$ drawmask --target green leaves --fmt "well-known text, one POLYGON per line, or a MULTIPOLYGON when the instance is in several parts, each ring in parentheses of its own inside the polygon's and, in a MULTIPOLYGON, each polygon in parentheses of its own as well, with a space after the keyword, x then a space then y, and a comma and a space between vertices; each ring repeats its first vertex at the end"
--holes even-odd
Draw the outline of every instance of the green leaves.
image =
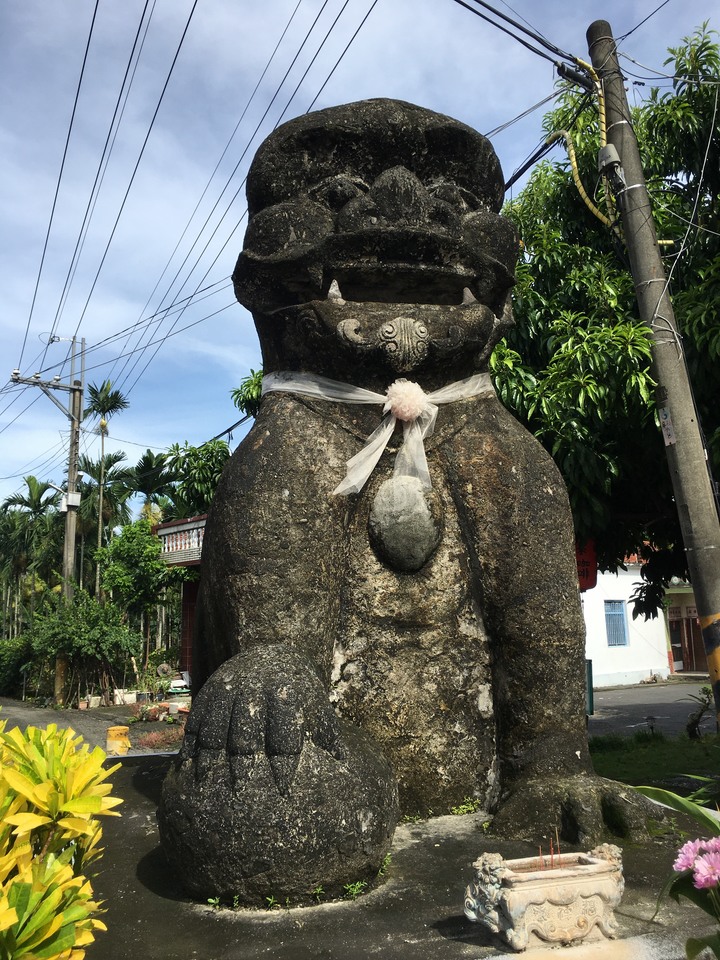
POLYGON ((198 447, 194 447, 185 442, 183 446, 176 444, 171 447, 168 456, 168 466, 177 475, 178 481, 175 494, 176 504, 183 506, 178 515, 187 517, 203 514, 208 510, 221 476, 223 468, 230 455, 229 446, 222 440, 212 440, 198 447))
POLYGON ((108 795, 111 789, 107 779, 120 765, 105 770, 106 754, 98 748, 91 751, 73 731, 50 725, 45 729, 29 727, 22 733, 18 728, 6 731, 4 722, 0 727, 0 960, 82 960, 85 947, 94 941, 95 931, 106 928, 96 917, 100 905, 93 900, 91 885, 81 873, 102 853, 98 845, 103 832, 97 816, 117 814, 114 809, 121 801, 108 795))
MULTIPOLYGON (((652 800, 688 816, 696 821, 705 837, 720 836, 720 821, 700 804, 669 791, 652 787, 641 786, 635 788, 638 792, 652 800)), ((679 903, 682 896, 711 916, 716 922, 720 919, 715 896, 717 889, 699 889, 694 886, 692 869, 687 869, 681 872, 674 872, 670 874, 659 896, 658 907, 662 898, 667 895, 679 903)), ((689 960, 694 960, 707 947, 720 959, 720 932, 701 938, 689 938, 686 942, 686 955, 689 960)))
POLYGON ((159 601, 166 587, 175 580, 176 574, 164 562, 161 557, 162 546, 159 539, 153 534, 150 522, 144 518, 124 527, 120 532, 101 553, 101 561, 103 568, 103 587, 112 592, 131 613, 140 613, 159 601))
POLYGON ((648 798, 690 817, 698 823, 705 836, 720 836, 720 821, 705 808, 694 802, 671 792, 658 788, 646 786, 641 786, 634 788, 640 793, 648 798))
POLYGON ((687 960, 695 960, 707 947, 714 953, 715 957, 720 959, 720 933, 716 933, 702 938, 689 938, 686 943, 686 954, 687 960))
POLYGON ((89 401, 84 412, 84 416, 97 416, 106 421, 114 414, 128 407, 129 403, 119 390, 113 389, 111 381, 105 379, 99 387, 93 384, 88 384, 87 393, 89 401))
MULTIPOLYGON (((524 246, 514 297, 516 324, 492 357, 491 372, 501 401, 538 437, 557 462, 568 487, 578 539, 595 539, 602 569, 613 569, 647 540, 664 549, 680 542, 679 530, 662 440, 655 419, 650 333, 639 319, 633 279, 623 250, 615 234, 590 214, 574 186, 566 156, 559 152, 535 168, 527 187, 503 211, 518 227, 524 246)), ((720 408, 717 404, 720 334, 716 305, 720 298, 720 106, 716 101, 720 70, 720 53, 715 34, 703 27, 671 52, 676 79, 672 91, 653 91, 633 114, 660 237, 677 243, 671 260, 673 301, 696 399, 716 469, 720 471, 720 408)), ((568 129, 576 144, 580 177, 587 189, 597 181, 597 152, 600 145, 596 106, 569 90, 542 123, 547 133, 568 129)))
POLYGON ((114 664, 138 653, 141 647, 141 638, 127 627, 123 620, 123 613, 112 603, 103 604, 83 591, 77 590, 72 603, 57 595, 50 595, 43 607, 36 615, 30 636, 33 650, 37 656, 54 658, 58 654, 64 654, 74 661, 91 661, 102 664, 114 664))
POLYGON ((263 369, 257 371, 251 368, 250 375, 244 378, 241 382, 239 387, 232 390, 231 395, 234 405, 244 414, 251 417, 257 416, 260 403, 262 387, 263 369))

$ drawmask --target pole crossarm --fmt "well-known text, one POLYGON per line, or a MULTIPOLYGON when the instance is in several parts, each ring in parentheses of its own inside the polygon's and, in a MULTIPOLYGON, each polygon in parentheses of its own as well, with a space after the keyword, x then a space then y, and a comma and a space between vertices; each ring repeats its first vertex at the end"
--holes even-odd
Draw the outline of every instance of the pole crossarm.
POLYGON ((28 385, 39 386, 45 390, 49 388, 70 392, 77 388, 73 385, 68 385, 58 381, 44 381, 34 377, 30 378, 18 376, 14 371, 11 376, 12 382, 28 385))

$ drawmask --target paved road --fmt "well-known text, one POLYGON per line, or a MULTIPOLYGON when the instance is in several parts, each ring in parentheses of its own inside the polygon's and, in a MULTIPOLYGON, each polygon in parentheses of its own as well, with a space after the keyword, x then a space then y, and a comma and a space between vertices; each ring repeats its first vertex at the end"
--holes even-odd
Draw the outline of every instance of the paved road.
MULTIPOLYGON (((611 733, 630 735, 637 730, 649 729, 648 717, 652 717, 655 729, 669 736, 675 736, 684 732, 688 716, 698 705, 688 697, 692 694, 698 695, 701 687, 710 681, 699 678, 693 681, 679 680, 640 685, 594 690, 594 714, 589 718, 588 731, 590 736, 611 733)), ((71 726, 92 745, 105 746, 107 729, 113 724, 126 723, 130 710, 125 707, 111 707, 88 711, 60 711, 40 708, 31 703, 23 703, 0 697, 0 719, 7 719, 9 727, 17 724, 23 727, 28 724, 42 726, 51 722, 63 726, 71 726)), ((138 735, 148 729, 154 729, 155 725, 135 724, 129 729, 133 752, 148 753, 137 744, 138 735)), ((707 714, 701 728, 706 734, 715 730, 714 716, 707 714)))
MULTIPOLYGON (((669 681, 652 684, 600 689, 594 692, 594 714, 589 718, 588 731, 591 736, 609 733, 632 735, 636 730, 650 729, 651 722, 655 729, 669 736, 675 736, 684 732, 688 717, 699 706, 689 696, 699 695, 701 687, 709 684, 709 679, 694 681, 669 681)), ((701 731, 705 733, 715 732, 715 721, 713 713, 707 713, 701 725, 701 731)))

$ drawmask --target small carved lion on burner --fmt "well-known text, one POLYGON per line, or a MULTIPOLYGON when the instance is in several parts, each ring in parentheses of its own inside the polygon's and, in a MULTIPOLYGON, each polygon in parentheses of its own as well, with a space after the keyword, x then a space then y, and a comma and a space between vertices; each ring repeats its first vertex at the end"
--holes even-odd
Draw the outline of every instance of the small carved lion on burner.
MULTIPOLYGON (((434 433, 424 441, 431 486, 391 475, 402 438, 399 429, 361 491, 342 497, 332 492, 382 416, 381 409, 282 391, 265 395, 255 424, 225 469, 206 525, 193 678, 195 697, 182 750, 165 784, 160 820, 164 848, 192 893, 262 904, 268 895, 308 901, 319 883, 330 893, 351 880, 374 877, 389 848, 398 814, 439 815, 472 796, 508 830, 531 831, 533 815, 546 830, 561 822, 568 842, 599 834, 608 797, 583 802, 582 784, 592 784, 585 732, 584 638, 568 500, 559 472, 538 442, 502 407, 491 390, 440 406, 434 433)), ((238 300, 254 314, 266 374, 295 372, 381 392, 402 377, 429 393, 486 370, 492 349, 512 321, 510 298, 519 243, 514 227, 499 215, 505 185, 490 141, 466 125, 408 103, 377 99, 307 114, 280 127, 260 146, 247 179, 249 225, 233 279, 238 300)))

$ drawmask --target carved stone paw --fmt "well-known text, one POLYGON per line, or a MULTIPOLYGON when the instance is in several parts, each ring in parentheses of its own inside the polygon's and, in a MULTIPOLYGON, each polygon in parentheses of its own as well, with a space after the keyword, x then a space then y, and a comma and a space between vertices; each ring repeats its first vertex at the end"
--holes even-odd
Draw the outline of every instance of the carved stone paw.
POLYGON ((165 781, 159 817, 161 837, 166 854, 191 893, 203 898, 216 897, 265 906, 265 897, 288 898, 294 903, 307 901, 318 884, 328 893, 345 883, 374 876, 388 850, 397 818, 397 788, 391 769, 379 750, 367 738, 335 716, 319 676, 304 654, 286 646, 272 645, 251 650, 230 659, 209 679, 194 702, 177 762, 165 781))
POLYGON ((627 785, 592 775, 582 774, 574 776, 549 776, 517 783, 507 799, 502 801, 500 810, 492 824, 493 832, 502 837, 517 839, 528 839, 537 845, 543 837, 554 838, 556 829, 562 842, 588 850, 594 845, 608 840, 619 843, 645 840, 648 835, 648 818, 663 819, 662 811, 627 785))

